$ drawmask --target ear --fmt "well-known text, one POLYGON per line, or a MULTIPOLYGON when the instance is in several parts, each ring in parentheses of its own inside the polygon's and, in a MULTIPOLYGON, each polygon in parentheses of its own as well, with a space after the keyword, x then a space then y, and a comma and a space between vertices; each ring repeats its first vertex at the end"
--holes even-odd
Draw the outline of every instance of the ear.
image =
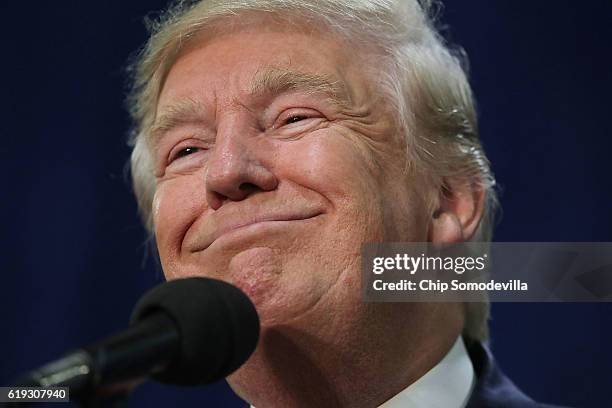
POLYGON ((466 241, 473 237, 480 223, 484 210, 485 191, 475 180, 445 180, 438 197, 436 208, 432 215, 429 231, 429 241, 435 244, 449 244, 466 241))

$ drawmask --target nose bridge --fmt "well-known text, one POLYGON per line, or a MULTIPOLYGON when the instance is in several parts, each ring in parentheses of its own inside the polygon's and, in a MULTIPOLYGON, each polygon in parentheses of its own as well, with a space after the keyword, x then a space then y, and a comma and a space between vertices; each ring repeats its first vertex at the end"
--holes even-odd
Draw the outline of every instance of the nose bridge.
POLYGON ((229 176, 239 174, 247 166, 249 158, 249 153, 243 139, 229 131, 226 135, 218 132, 213 150, 212 155, 208 164, 208 177, 229 176))
POLYGON ((219 176, 236 176, 245 171, 248 167, 249 163, 252 159, 253 151, 249 149, 248 142, 248 138, 254 136, 249 131, 244 115, 237 113, 228 116, 219 122, 213 152, 208 164, 208 176, 218 177, 219 176))
POLYGON ((257 157, 261 149, 257 149, 257 130, 252 126, 244 113, 238 113, 227 117, 218 123, 216 139, 212 154, 208 159, 205 181, 206 192, 209 205, 216 210, 227 200, 239 201, 256 191, 267 191, 276 188, 277 180, 268 167, 257 157))

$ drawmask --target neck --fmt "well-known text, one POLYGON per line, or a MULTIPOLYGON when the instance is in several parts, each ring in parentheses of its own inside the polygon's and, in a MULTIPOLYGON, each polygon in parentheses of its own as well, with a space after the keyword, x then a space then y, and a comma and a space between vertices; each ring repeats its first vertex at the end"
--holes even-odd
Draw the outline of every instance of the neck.
POLYGON ((264 327, 257 350, 245 365, 228 379, 232 387, 239 395, 257 408, 276 407, 310 407, 315 406, 338 407, 346 406, 357 407, 378 406, 395 395, 418 379, 439 362, 450 348, 460 332, 463 322, 458 307, 439 304, 432 305, 423 303, 399 304, 365 304, 359 316, 331 316, 327 325, 316 326, 320 329, 313 333, 312 328, 292 322, 291 326, 264 327))

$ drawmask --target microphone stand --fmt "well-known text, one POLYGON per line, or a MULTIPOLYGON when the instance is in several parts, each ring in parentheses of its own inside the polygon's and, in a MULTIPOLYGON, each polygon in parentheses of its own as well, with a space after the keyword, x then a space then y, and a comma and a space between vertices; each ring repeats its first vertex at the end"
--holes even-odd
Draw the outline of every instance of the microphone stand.
MULTIPOLYGON (((71 401, 78 401, 83 408, 125 408, 131 391, 147 378, 145 373, 154 373, 164 368, 178 351, 179 333, 175 330, 160 330, 160 328, 175 327, 172 319, 164 313, 159 313, 121 333, 71 353, 36 370, 29 373, 23 378, 12 385, 16 387, 68 387, 71 401), (168 356, 163 362, 158 359, 159 355, 168 356)), ((24 402, 18 402, 22 408, 24 402)))

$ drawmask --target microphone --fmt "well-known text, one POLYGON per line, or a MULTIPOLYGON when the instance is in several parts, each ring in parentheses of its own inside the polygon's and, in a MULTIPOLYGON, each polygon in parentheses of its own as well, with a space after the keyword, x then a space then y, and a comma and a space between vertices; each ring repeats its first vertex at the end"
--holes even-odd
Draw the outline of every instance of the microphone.
POLYGON ((225 282, 207 278, 186 278, 164 283, 147 292, 138 302, 132 314, 130 328, 118 334, 78 350, 28 373, 16 386, 23 387, 69 387, 71 396, 79 398, 93 394, 125 392, 149 375, 163 383, 179 385, 195 385, 211 383, 224 378, 242 365, 254 351, 259 337, 259 319, 254 306, 248 297, 237 288, 225 282))

